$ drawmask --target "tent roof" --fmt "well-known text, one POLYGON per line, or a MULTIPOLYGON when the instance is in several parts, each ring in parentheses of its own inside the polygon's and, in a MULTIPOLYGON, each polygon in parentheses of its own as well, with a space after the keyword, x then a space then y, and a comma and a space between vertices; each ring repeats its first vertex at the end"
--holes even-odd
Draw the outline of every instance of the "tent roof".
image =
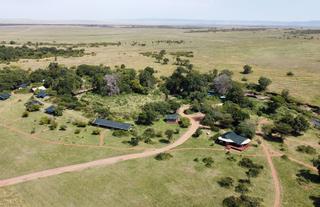
POLYGON ((242 145, 247 144, 250 142, 251 142, 251 140, 247 138, 243 137, 239 135, 234 132, 228 132, 224 134, 218 139, 225 142, 234 143, 238 145, 242 145))
POLYGON ((92 124, 95 125, 102 127, 117 129, 124 130, 129 130, 132 126, 131 124, 123 123, 116 122, 104 119, 103 119, 98 118, 94 120, 92 124))
POLYGON ((0 100, 6 100, 6 99, 10 98, 11 95, 7 93, 4 93, 0 94, 0 100))
POLYGON ((165 116, 165 119, 168 120, 172 120, 176 121, 179 117, 179 115, 177 114, 169 114, 165 116))

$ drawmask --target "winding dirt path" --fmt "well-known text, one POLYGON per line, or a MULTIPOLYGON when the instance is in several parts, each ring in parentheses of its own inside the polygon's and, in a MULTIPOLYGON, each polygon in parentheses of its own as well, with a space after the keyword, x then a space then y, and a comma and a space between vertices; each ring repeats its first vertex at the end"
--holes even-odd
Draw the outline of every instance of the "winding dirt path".
POLYGON ((272 156, 270 152, 269 147, 263 142, 261 145, 264 153, 267 159, 268 164, 271 170, 271 173, 274 185, 275 193, 275 195, 273 207, 280 207, 281 205, 281 186, 277 171, 274 165, 272 160, 272 156))
POLYGON ((141 153, 130 154, 102 159, 80 164, 71 165, 42 171, 20 176, 2 180, 0 180, 0 187, 8 186, 17 184, 38 179, 70 172, 74 172, 95 167, 111 165, 123 161, 153 156, 168 151, 181 145, 189 139, 195 132, 200 126, 199 120, 203 118, 203 114, 185 115, 184 112, 189 106, 183 106, 177 111, 182 116, 190 119, 191 125, 185 133, 175 142, 162 148, 145 151, 141 153))

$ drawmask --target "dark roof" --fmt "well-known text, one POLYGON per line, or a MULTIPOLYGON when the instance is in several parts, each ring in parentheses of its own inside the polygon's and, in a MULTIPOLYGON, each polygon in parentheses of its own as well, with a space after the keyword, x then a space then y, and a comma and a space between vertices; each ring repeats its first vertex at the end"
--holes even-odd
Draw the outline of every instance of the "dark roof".
POLYGON ((38 98, 46 98, 44 97, 48 96, 46 92, 43 90, 42 90, 35 96, 38 98))
POLYGON ((169 114, 165 116, 165 120, 170 121, 174 121, 178 120, 179 116, 178 114, 169 114))
POLYGON ((109 128, 124 130, 129 130, 132 126, 131 124, 123 123, 116 122, 108 120, 98 118, 94 120, 92 124, 97 126, 109 128))
POLYGON ((55 112, 56 108, 55 106, 51 106, 45 109, 45 113, 52 114, 55 112))
POLYGON ((239 135, 234 132, 228 132, 222 135, 223 138, 232 140, 235 144, 240 145, 245 141, 248 139, 239 135))
POLYGON ((0 94, 0 100, 8 100, 6 99, 10 98, 11 95, 7 93, 4 93, 0 94))

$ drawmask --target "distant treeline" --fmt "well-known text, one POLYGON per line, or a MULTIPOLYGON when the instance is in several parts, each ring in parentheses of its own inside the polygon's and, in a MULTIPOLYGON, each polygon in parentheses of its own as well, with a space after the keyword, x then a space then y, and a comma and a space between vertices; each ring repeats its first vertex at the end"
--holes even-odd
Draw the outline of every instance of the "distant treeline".
POLYGON ((7 41, 2 41, 1 44, 22 45, 38 47, 39 46, 47 46, 66 47, 70 47, 74 48, 81 47, 97 47, 101 46, 105 47, 110 46, 121 46, 121 42, 103 42, 85 43, 58 43, 54 41, 55 42, 34 42, 28 41, 27 43, 23 44, 22 43, 20 44, 14 41, 6 42, 7 41))
POLYGON ((249 31, 253 32, 258 31, 264 31, 269 29, 267 28, 224 28, 226 29, 220 28, 211 28, 209 29, 190 30, 185 32, 186 33, 205 33, 214 32, 212 33, 219 32, 232 32, 237 31, 241 32, 245 31, 249 31))
POLYGON ((294 30, 286 33, 288 33, 292 35, 308 35, 313 34, 311 35, 316 34, 320 34, 320 30, 318 29, 308 29, 304 30, 294 30))
POLYGON ((39 59, 43 58, 59 56, 70 57, 79 57, 84 55, 84 51, 83 49, 77 50, 71 48, 65 49, 58 49, 55 47, 49 47, 31 48, 26 46, 18 47, 14 47, 10 46, 8 47, 4 45, 0 46, 0 62, 6 62, 17 61, 20 59, 39 59))

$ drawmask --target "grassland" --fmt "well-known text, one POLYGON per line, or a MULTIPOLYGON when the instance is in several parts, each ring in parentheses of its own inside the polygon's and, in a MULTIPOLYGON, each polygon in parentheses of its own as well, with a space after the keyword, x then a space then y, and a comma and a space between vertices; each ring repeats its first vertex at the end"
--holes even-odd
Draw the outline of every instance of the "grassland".
MULTIPOLYGON (((85 48, 88 53, 93 52, 97 55, 89 55, 78 58, 58 58, 59 63, 71 66, 82 64, 102 64, 111 66, 123 64, 139 70, 149 65, 158 70, 158 75, 168 75, 177 67, 172 65, 174 56, 168 55, 170 61, 168 65, 156 64, 154 59, 142 56, 141 52, 159 51, 163 48, 169 52, 184 51, 194 51, 194 58, 190 58, 196 69, 204 72, 215 68, 220 69, 229 68, 235 72, 235 78, 239 80, 244 76, 240 73, 244 64, 250 64, 254 66, 254 73, 248 76, 249 81, 256 81, 261 75, 269 77, 273 80, 270 90, 280 91, 285 88, 289 89, 294 97, 298 97, 300 100, 320 105, 320 93, 318 89, 320 87, 319 74, 320 58, 319 60, 320 42, 319 37, 315 34, 315 38, 311 40, 296 38, 288 39, 282 38, 286 30, 275 29, 263 31, 243 31, 207 33, 186 33, 187 30, 179 29, 167 29, 141 28, 137 29, 119 28, 54 27, 43 27, 39 26, 33 27, 22 26, 18 27, 0 27, 0 40, 10 41, 14 40, 20 43, 25 43, 29 41, 36 42, 79 43, 102 42, 122 42, 121 46, 95 47, 85 48), (158 40, 184 40, 183 44, 154 43, 158 40), (287 71, 291 71, 296 75, 293 77, 286 77, 287 71), (147 46, 132 45, 133 42, 143 43, 147 46)), ((46 67, 54 58, 37 60, 21 60, 12 64, 27 69, 46 67)))
MULTIPOLYGON (((172 151, 173 159, 166 161, 157 161, 153 158, 141 159, 118 164, 107 168, 100 168, 92 169, 79 173, 66 174, 62 175, 6 188, 4 190, 13 194, 12 199, 17 201, 22 200, 26 204, 32 206, 63 206, 67 205, 76 206, 189 206, 221 206, 222 200, 229 195, 236 195, 233 188, 229 189, 225 189, 220 187, 217 182, 221 177, 232 176, 235 180, 245 178, 245 170, 238 166, 237 162, 227 161, 226 156, 224 151, 203 150, 195 150, 186 150, 172 151), (200 159, 209 156, 213 157, 215 162, 213 168, 207 168, 202 163, 198 163, 193 161, 196 157, 200 159), (62 198, 59 192, 63 192, 62 198), (47 192, 55 192, 54 194, 47 192)), ((254 179, 252 189, 249 195, 256 196, 263 198, 265 206, 271 206, 273 199, 273 189, 269 169, 267 168, 265 158, 257 156, 253 158, 254 161, 264 165, 265 168, 260 176, 254 179)), ((193 140, 185 146, 180 146, 183 148, 192 146, 196 147, 198 142, 205 142, 209 143, 207 136, 204 135, 198 139, 193 140)), ((244 156, 261 152, 259 148, 254 148, 242 155, 244 156)), ((236 155, 237 160, 241 160, 241 156, 236 155)), ((220 149, 217 146, 212 149, 220 149)))

